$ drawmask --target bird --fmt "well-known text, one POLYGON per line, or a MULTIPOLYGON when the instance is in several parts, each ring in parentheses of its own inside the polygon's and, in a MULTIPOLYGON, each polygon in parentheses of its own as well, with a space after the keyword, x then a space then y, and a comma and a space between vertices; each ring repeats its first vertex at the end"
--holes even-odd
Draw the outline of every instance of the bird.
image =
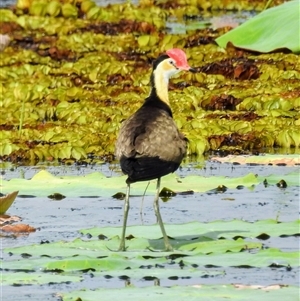
POLYGON ((194 72, 196 70, 188 65, 186 52, 178 48, 173 48, 168 50, 153 61, 153 69, 150 78, 150 82, 151 88, 149 96, 145 98, 144 102, 140 108, 132 115, 122 123, 115 145, 115 156, 119 160, 122 172, 128 176, 126 180, 127 188, 125 197, 123 225, 120 243, 118 251, 126 251, 125 241, 126 229, 129 207, 130 185, 136 182, 143 181, 148 181, 157 179, 156 191, 153 206, 162 233, 166 252, 174 250, 168 239, 160 212, 159 205, 160 182, 162 177, 177 170, 186 154, 188 140, 179 130, 173 118, 172 112, 169 101, 168 93, 169 79, 174 75, 184 70, 194 72))

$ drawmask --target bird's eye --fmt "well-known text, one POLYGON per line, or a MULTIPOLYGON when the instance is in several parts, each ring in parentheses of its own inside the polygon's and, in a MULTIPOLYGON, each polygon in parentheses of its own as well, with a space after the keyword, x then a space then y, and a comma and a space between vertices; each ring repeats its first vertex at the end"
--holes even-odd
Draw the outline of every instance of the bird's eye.
POLYGON ((169 63, 175 67, 176 69, 177 67, 174 60, 170 59, 169 62, 169 63))

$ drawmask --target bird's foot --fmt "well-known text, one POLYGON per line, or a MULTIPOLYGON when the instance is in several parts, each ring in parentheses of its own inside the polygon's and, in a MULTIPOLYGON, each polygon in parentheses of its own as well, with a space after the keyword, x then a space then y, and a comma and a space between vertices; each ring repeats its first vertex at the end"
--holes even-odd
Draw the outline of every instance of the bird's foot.
POLYGON ((125 247, 120 247, 115 251, 119 252, 123 252, 127 251, 127 249, 128 247, 123 246, 125 247))
POLYGON ((146 248, 150 251, 153 252, 173 252, 174 250, 172 246, 170 244, 168 247, 166 246, 167 247, 163 250, 154 249, 150 247, 146 248))
POLYGON ((174 250, 174 249, 170 244, 165 246, 165 251, 168 252, 173 252, 174 250))
POLYGON ((124 245, 126 244, 123 245, 122 243, 117 250, 114 250, 107 247, 108 250, 114 252, 123 252, 127 251, 127 248, 129 248, 124 245))

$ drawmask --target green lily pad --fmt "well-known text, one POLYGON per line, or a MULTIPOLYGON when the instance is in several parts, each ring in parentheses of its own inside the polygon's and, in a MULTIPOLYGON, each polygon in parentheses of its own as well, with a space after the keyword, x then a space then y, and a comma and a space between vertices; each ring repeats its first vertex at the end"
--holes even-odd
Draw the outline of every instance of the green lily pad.
MULTIPOLYGON (((125 253, 113 253, 106 248, 105 253, 99 248, 89 249, 90 245, 86 242, 81 242, 76 250, 67 244, 61 251, 54 246, 56 244, 50 244, 48 248, 37 250, 30 252, 29 247, 10 249, 14 254, 14 259, 6 261, 2 263, 2 269, 15 272, 21 270, 29 272, 38 269, 43 269, 47 270, 60 269, 66 271, 80 271, 92 269, 98 272, 109 271, 111 274, 114 270, 115 275, 123 273, 126 268, 137 272, 143 266, 148 265, 154 269, 157 265, 165 265, 169 262, 167 258, 171 257, 172 253, 168 252, 132 251, 125 253), (32 257, 20 260, 18 254, 30 254, 25 251, 32 253, 32 257), (59 260, 55 257, 57 255, 64 259, 59 260), (45 254, 41 257, 35 257, 41 254, 45 254)), ((298 265, 299 252, 283 252, 274 248, 264 250, 260 250, 256 253, 248 252, 240 252, 214 253, 206 254, 183 251, 177 251, 173 253, 177 263, 182 261, 185 267, 189 269, 196 264, 198 267, 209 265, 223 267, 238 267, 242 266, 261 267, 267 267, 271 265, 275 265, 297 267, 298 265)), ((30 249, 35 249, 33 244, 30 249)), ((162 271, 161 276, 166 276, 162 271)), ((138 278, 137 274, 134 278, 138 278)))
MULTIPOLYGON (((8 192, 14 190, 19 190, 19 195, 31 195, 45 197, 57 193, 61 194, 67 197, 75 197, 91 195, 100 195, 104 197, 111 197, 117 193, 126 191, 126 176, 114 177, 109 178, 98 172, 92 173, 85 176, 55 176, 51 174, 46 170, 42 170, 35 175, 31 180, 21 179, 2 180, 2 188, 3 192, 8 192)), ((162 178, 162 190, 164 186, 175 192, 189 191, 198 192, 203 192, 211 190, 223 185, 229 188, 235 188, 240 185, 250 188, 261 183, 266 179, 270 183, 276 184, 279 180, 284 179, 290 185, 299 185, 299 177, 298 172, 293 172, 283 176, 272 175, 264 177, 259 177, 251 173, 242 177, 232 178, 222 176, 218 177, 188 176, 184 178, 179 178, 174 174, 170 174, 162 178)), ((131 185, 131 195, 143 195, 147 182, 139 182, 131 185)), ((147 190, 147 194, 153 194, 156 190, 156 180, 152 180, 147 190)))
POLYGON ((294 0, 266 10, 215 40, 217 41, 218 45, 225 48, 229 41, 236 47, 265 53, 280 49, 286 48, 296 53, 300 53, 299 32, 299 11, 300 1, 294 0))
MULTIPOLYGON (((175 247, 176 245, 176 239, 194 239, 201 236, 213 239, 225 238, 244 237, 254 238, 259 236, 262 234, 268 234, 269 236, 292 235, 297 235, 299 232, 299 227, 300 221, 298 220, 291 222, 279 223, 274 220, 263 220, 252 223, 239 220, 234 220, 232 221, 218 221, 207 223, 192 222, 180 225, 166 225, 168 236, 175 238, 175 247)), ((160 228, 156 225, 148 225, 146 226, 133 226, 127 227, 127 233, 133 235, 133 237, 144 237, 151 240, 161 236, 160 228)), ((97 228, 87 229, 80 231, 84 234, 89 234, 96 237, 97 235, 102 234, 108 237, 112 237, 119 234, 121 228, 115 227, 107 227, 103 228, 97 228)))
MULTIPOLYGON (((274 220, 264 220, 253 223, 236 220, 226 222, 218 221, 207 223, 194 222, 180 225, 166 225, 168 233, 172 238, 171 242, 177 251, 187 255, 196 254, 223 253, 228 251, 237 252, 244 248, 260 248, 261 244, 251 240, 264 234, 271 237, 299 235, 299 220, 291 222, 279 223, 274 220), (247 242, 241 238, 248 238, 247 242)), ((111 254, 110 250, 116 250, 119 243, 119 234, 122 232, 120 227, 104 227, 83 230, 80 232, 97 237, 101 234, 102 237, 108 237, 104 240, 88 240, 76 239, 71 242, 57 242, 48 244, 25 246, 14 248, 8 248, 4 251, 19 254, 25 253, 34 256, 40 256, 45 255, 53 257, 62 256, 107 256, 111 254)), ((160 228, 156 225, 134 226, 127 227, 127 234, 133 237, 127 241, 128 249, 135 254, 140 254, 149 248, 162 248, 163 242, 162 243, 160 228)), ((118 252, 113 258, 118 258, 118 252)))
POLYGON ((196 256, 184 257, 183 263, 189 265, 193 264, 204 265, 223 266, 222 267, 228 266, 235 267, 247 266, 254 267, 266 267, 272 265, 289 266, 293 266, 297 267, 299 263, 299 252, 283 252, 279 250, 274 248, 269 249, 261 250, 259 252, 252 254, 250 252, 226 253, 226 258, 224 261, 224 254, 208 254, 205 256, 196 256))
MULTIPOLYGON (((288 268, 297 267, 299 263, 299 251, 283 252, 276 248, 262 249, 262 244, 255 237, 265 232, 265 236, 276 237, 284 235, 296 235, 299 231, 299 220, 293 222, 279 223, 273 220, 264 220, 253 223, 235 220, 227 222, 219 221, 207 223, 191 223, 179 225, 166 225, 171 242, 176 250, 172 252, 155 252, 151 249, 163 249, 163 243, 158 225, 148 226, 131 226, 126 229, 131 238, 126 243, 128 247, 127 252, 111 252, 119 246, 121 228, 110 227, 81 230, 85 234, 89 233, 93 235, 92 239, 78 238, 70 242, 65 241, 43 244, 30 245, 4 249, 4 257, 8 251, 10 256, 1 262, 2 275, 5 285, 14 284, 36 284, 79 281, 86 271, 90 271, 96 279, 110 278, 127 279, 138 281, 147 279, 152 281, 157 280, 199 279, 209 277, 222 276, 225 267, 258 267, 283 266, 288 268), (60 277, 55 278, 50 272, 55 273, 60 272, 60 277), (49 273, 40 273, 47 270, 49 273)), ((219 295, 218 291, 228 286, 216 286, 214 290, 202 291, 201 296, 218 300, 218 298, 237 298, 244 301, 251 287, 243 287, 244 294, 240 288, 233 287, 219 295)), ((96 300, 100 293, 113 299, 116 290, 100 290, 93 291, 89 290, 77 291, 63 294, 63 300, 96 300)), ((145 298, 140 288, 132 288, 129 295, 134 300, 146 299, 153 300, 157 291, 148 290, 145 298)), ((260 298, 270 297, 272 291, 281 292, 281 285, 272 288, 256 287, 252 290, 260 298)), ((180 291, 186 288, 182 286, 178 288, 178 296, 197 300, 199 291, 194 292, 192 288, 187 292, 180 291)), ((166 291, 166 300, 182 300, 174 298, 171 288, 166 291)), ((295 290, 284 287, 287 295, 294 296, 295 290)), ((124 297, 128 291, 118 290, 124 297)))

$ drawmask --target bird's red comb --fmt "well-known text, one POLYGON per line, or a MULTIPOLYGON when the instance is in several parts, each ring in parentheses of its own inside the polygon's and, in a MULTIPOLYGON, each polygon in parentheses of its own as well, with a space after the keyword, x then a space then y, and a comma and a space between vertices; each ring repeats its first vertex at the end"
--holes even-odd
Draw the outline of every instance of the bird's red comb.
POLYGON ((188 64, 186 55, 184 51, 178 48, 174 48, 166 51, 166 54, 171 58, 175 60, 176 64, 177 67, 183 70, 190 70, 191 68, 188 64))

